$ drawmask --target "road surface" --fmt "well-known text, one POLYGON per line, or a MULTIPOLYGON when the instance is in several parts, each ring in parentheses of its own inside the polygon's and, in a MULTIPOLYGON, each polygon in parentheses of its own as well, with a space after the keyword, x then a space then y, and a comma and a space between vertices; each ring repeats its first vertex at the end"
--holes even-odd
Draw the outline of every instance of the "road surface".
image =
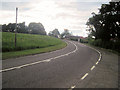
POLYGON ((75 88, 75 85, 78 83, 83 82, 83 80, 87 80, 86 79, 96 67, 99 63, 101 58, 101 53, 97 50, 84 45, 77 42, 71 41, 66 41, 68 45, 65 48, 51 52, 40 54, 26 56, 13 59, 11 59, 3 60, 2 68, 4 68, 0 71, 2 74, 2 87, 5 88, 75 88))

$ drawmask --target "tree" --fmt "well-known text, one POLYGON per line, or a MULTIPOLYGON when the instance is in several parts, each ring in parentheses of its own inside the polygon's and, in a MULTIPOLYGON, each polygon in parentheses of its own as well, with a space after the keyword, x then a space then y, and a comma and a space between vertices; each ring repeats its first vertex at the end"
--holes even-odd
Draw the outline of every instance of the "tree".
POLYGON ((71 34, 68 29, 64 29, 64 31, 61 35, 62 38, 69 38, 67 37, 71 36, 71 34))
POLYGON ((9 23, 7 26, 7 31, 10 32, 14 32, 15 28, 15 25, 17 24, 13 23, 9 23))
POLYGON ((21 23, 19 23, 18 26, 17 32, 20 33, 28 33, 28 30, 26 25, 25 27, 25 22, 21 23))
POLYGON ((2 32, 2 25, 0 23, 0 32, 2 32))
MULTIPOLYGON (((25 22, 21 23, 18 23, 17 26, 17 33, 28 33, 35 34, 46 35, 46 32, 43 25, 40 23, 30 23, 28 27, 27 25, 26 27, 25 22)), ((14 23, 9 23, 8 25, 4 24, 2 26, 2 32, 14 32, 16 24, 14 23)))
POLYGON ((120 1, 118 2, 109 2, 109 4, 102 4, 101 8, 99 9, 99 13, 97 14, 93 13, 93 17, 89 18, 88 22, 86 24, 88 25, 90 33, 94 36, 95 36, 95 39, 102 39, 102 41, 108 41, 112 38, 115 38, 120 39, 120 1))
POLYGON ((29 32, 32 34, 35 34, 46 35, 46 32, 43 25, 40 23, 30 23, 28 27, 29 28, 29 32))
POLYGON ((2 32, 7 32, 7 26, 8 25, 4 24, 2 26, 2 32))
POLYGON ((50 31, 48 35, 51 36, 57 37, 57 39, 60 35, 59 31, 57 30, 59 29, 55 29, 52 31, 50 31))

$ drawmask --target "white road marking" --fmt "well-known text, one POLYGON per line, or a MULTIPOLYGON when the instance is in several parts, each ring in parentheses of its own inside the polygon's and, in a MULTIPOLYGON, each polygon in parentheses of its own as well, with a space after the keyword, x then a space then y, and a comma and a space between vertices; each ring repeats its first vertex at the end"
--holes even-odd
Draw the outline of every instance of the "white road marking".
POLYGON ((101 52, 96 49, 89 46, 86 46, 94 50, 100 55, 96 63, 96 65, 100 62, 101 58, 102 57, 101 52))
POLYGON ((79 49, 77 47, 73 42, 69 41, 71 43, 75 46, 75 50, 72 51, 68 53, 58 56, 44 60, 31 63, 18 66, 5 69, 1 70, 0 71, 1 72, 10 71, 11 70, 18 69, 28 66, 40 63, 45 62, 49 62, 53 59, 55 59, 65 56, 67 56, 72 53, 74 53, 79 49))
POLYGON ((101 59, 101 53, 100 56, 98 60, 99 62, 101 59))
POLYGON ((97 60, 96 65, 99 63, 97 60))
POLYGON ((96 67, 94 66, 92 66, 91 71, 96 67))
POLYGON ((48 59, 43 61, 47 62, 50 62, 52 60, 50 59, 48 59))
POLYGON ((17 68, 15 67, 11 68, 5 69, 4 70, 0 70, 0 72, 9 71, 17 68))
MULTIPOLYGON (((9 71, 9 70, 18 69, 23 67, 32 65, 37 64, 43 62, 49 62, 53 59, 56 59, 64 56, 68 56, 68 55, 77 51, 78 49, 76 45, 72 42, 70 43, 73 43, 75 47, 76 47, 74 51, 68 53, 63 55, 57 56, 53 58, 48 59, 36 62, 34 62, 32 63, 19 66, 6 69, 2 70, 0 70, 0 72, 9 71)), ((96 51, 100 54, 98 61, 97 60, 96 65, 98 64, 101 59, 101 53, 97 50, 91 47, 87 46, 88 47, 96 51)), ((81 79, 81 80, 85 79, 88 75, 88 73, 86 73, 81 79)), ((71 90, 76 87, 75 85, 73 86, 71 86, 70 90, 71 90)), ((94 66, 90 69, 92 70, 96 67, 94 66)), ((85 44, 84 46, 86 46, 85 44)), ((69 40, 69 42, 70 42, 70 41, 69 40)), ((51 53, 52 53, 52 52, 51 51, 51 53)))
POLYGON ((67 56, 70 54, 65 54, 67 56))
POLYGON ((71 86, 71 89, 75 88, 75 84, 74 86, 71 86))
POLYGON ((75 88, 77 86, 73 85, 75 86, 71 86, 70 89, 67 90, 71 90, 75 88))
POLYGON ((29 65, 30 66, 32 64, 27 64, 20 66, 16 67, 16 69, 22 68, 28 66, 29 65))
POLYGON ((88 75, 88 73, 86 73, 81 79, 81 80, 85 79, 88 75))
MULTIPOLYGON (((102 56, 100 51, 98 51, 98 50, 91 47, 87 46, 83 44, 82 45, 90 48, 94 50, 98 53, 99 53, 99 56, 100 54, 98 61, 97 59, 96 66, 100 61, 102 56)), ((85 79, 88 75, 88 73, 86 73, 81 79, 81 80, 85 79)), ((96 67, 94 66, 92 66, 91 71, 96 67)), ((72 90, 71 88, 70 90, 72 90)))

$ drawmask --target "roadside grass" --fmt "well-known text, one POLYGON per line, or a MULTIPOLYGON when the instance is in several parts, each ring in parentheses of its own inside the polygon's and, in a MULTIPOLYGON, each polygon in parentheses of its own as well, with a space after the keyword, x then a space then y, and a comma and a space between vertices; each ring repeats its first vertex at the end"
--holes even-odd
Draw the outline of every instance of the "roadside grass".
POLYGON ((15 34, 13 33, 5 32, 0 32, 1 33, 2 33, 2 59, 13 58, 21 56, 30 55, 41 53, 53 51, 59 49, 64 48, 67 44, 61 40, 53 37, 43 35, 39 35, 25 34, 17 34, 17 46, 15 49, 14 40, 15 34))
POLYGON ((102 48, 102 47, 95 46, 88 43, 81 43, 87 45, 91 47, 99 49, 105 51, 110 52, 116 54, 120 56, 120 53, 114 50, 102 48))
MULTIPOLYGON (((120 49, 119 48, 120 42, 114 43, 112 42, 102 43, 100 39, 99 39, 95 41, 94 39, 89 38, 87 39, 81 39, 80 42, 81 43, 92 47, 106 51, 111 52, 115 54, 116 54, 120 55, 120 49)), ((72 39, 70 40, 77 41, 77 39, 75 40, 76 39, 72 39)))

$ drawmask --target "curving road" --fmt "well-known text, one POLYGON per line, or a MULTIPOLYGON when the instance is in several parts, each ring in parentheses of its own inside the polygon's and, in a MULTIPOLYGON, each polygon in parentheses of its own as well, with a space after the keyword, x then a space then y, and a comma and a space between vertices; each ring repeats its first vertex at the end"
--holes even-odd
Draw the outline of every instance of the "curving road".
POLYGON ((2 65, 3 70, 0 71, 1 73, 2 71, 2 87, 5 88, 75 88, 75 86, 78 82, 82 82, 88 75, 89 77, 89 72, 92 71, 99 62, 101 57, 100 52, 94 49, 91 49, 91 48, 77 42, 71 41, 66 40, 67 44, 68 44, 67 47, 63 48, 63 49, 51 52, 41 54, 26 56, 13 59, 3 60, 2 65))

